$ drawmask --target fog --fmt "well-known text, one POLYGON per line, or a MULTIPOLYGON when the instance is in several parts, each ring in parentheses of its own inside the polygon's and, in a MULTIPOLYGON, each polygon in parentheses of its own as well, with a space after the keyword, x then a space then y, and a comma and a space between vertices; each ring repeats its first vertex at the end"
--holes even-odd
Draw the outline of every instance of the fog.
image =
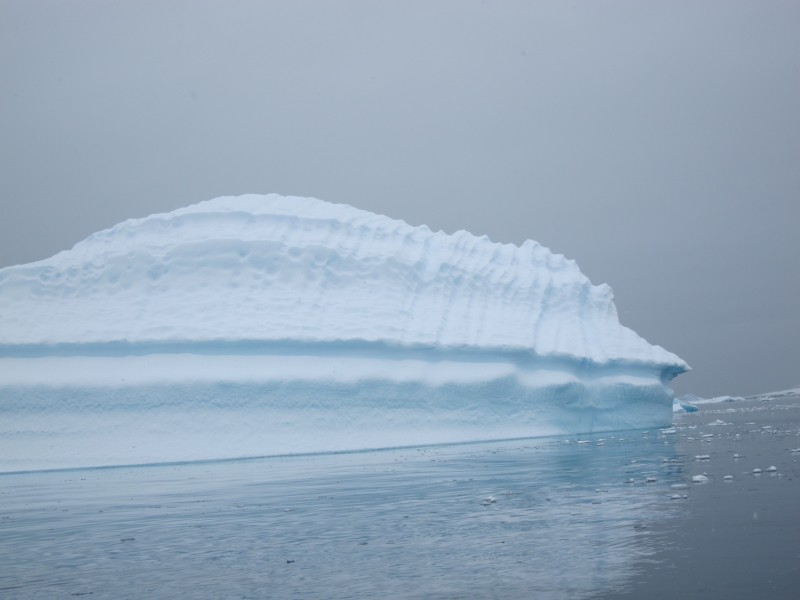
POLYGON ((0 267, 42 259, 126 218, 139 217, 222 195, 277 192, 344 203, 450 232, 462 229, 514 244, 531 238, 575 260, 593 281, 613 286, 622 323, 687 360, 695 369, 675 381, 677 392, 742 395, 800 385, 800 316, 796 307, 800 283, 800 68, 800 2, 752 1, 479 2, 470 0, 381 2, 353 1, 109 1, 1 0, 0 13, 0 267))

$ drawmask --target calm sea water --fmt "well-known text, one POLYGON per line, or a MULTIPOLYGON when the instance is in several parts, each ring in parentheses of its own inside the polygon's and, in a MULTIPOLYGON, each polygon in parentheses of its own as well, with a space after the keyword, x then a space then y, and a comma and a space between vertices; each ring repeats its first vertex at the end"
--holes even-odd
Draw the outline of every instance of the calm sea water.
POLYGON ((706 407, 699 413, 677 417, 675 432, 652 430, 555 439, 540 439, 356 453, 203 463, 0 475, 0 597, 17 598, 419 598, 556 598, 625 597, 709 597, 709 590, 725 591, 724 597, 753 597, 752 589, 768 591, 767 597, 796 597, 800 559, 800 454, 790 451, 800 446, 800 402, 796 398, 706 407), (710 481, 680 489, 693 475, 706 472, 710 481))

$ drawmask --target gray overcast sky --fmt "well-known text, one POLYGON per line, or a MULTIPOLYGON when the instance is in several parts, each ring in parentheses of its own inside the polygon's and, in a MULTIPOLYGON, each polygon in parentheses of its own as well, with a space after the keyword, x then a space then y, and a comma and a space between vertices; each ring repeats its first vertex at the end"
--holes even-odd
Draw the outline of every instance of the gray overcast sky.
POLYGON ((341 202, 449 232, 462 229, 514 244, 530 237, 575 260, 594 282, 613 286, 622 323, 688 360, 696 370, 675 380, 677 392, 748 394, 800 385, 800 234, 800 2, 763 0, 583 1, 231 1, 0 0, 0 267, 44 258, 124 219, 165 211, 219 195, 278 192, 341 202))

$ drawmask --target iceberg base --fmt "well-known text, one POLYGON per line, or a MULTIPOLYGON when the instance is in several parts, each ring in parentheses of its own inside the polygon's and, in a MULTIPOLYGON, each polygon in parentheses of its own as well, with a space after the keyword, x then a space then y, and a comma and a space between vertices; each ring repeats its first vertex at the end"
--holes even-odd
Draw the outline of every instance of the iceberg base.
POLYGON ((439 356, 391 359, 360 356, 151 354, 140 356, 56 356, 0 359, 0 471, 11 471, 155 463, 341 451, 583 433, 668 426, 672 419, 673 394, 659 373, 629 367, 582 373, 567 364, 529 365, 487 356, 455 360, 439 356))

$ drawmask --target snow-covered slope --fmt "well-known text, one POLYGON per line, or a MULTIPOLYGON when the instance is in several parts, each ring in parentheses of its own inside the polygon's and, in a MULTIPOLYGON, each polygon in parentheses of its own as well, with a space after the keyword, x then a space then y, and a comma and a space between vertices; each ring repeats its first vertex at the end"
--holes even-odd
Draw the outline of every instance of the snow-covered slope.
MULTIPOLYGON (((197 449, 161 451, 157 435, 146 452, 114 449, 113 439, 85 450, 87 464, 204 458, 391 445, 630 426, 652 426, 669 419, 671 402, 668 380, 688 368, 684 361, 619 324, 609 286, 593 286, 574 263, 530 240, 518 248, 461 231, 451 236, 350 207, 309 198, 251 195, 213 199, 166 214, 126 221, 47 260, 0 270, 0 407, 7 415, 0 433, 13 437, 44 429, 40 442, 53 434, 46 424, 54 410, 89 438, 99 425, 129 434, 139 407, 157 420, 161 406, 175 409, 172 447, 183 429, 214 437, 214 410, 205 425, 196 419, 211 406, 231 417, 230 439, 242 439, 251 428, 252 444, 222 444, 198 455, 197 449), (349 439, 335 425, 327 438, 310 424, 316 418, 330 425, 343 420, 353 425, 349 439), (603 416, 586 420, 592 406, 606 406, 603 416), (275 421, 278 404, 287 427, 283 430, 275 421), (102 420, 128 411, 116 425, 102 420), (627 417, 615 416, 622 397, 627 417), (637 402, 653 411, 636 412, 637 402), (430 435, 408 435, 415 428, 430 435)), ((26 463, 38 446, 29 435, 26 442, 0 448, 1 460, 26 463)))
POLYGON ((609 286, 593 286, 574 263, 530 240, 520 247, 498 243, 461 231, 451 236, 342 205, 306 198, 252 196, 219 198, 169 213, 128 221, 100 233, 45 261, 0 270, 0 345, 127 341, 291 341, 320 342, 359 340, 392 344, 525 350, 543 356, 560 355, 598 362, 627 361, 685 368, 681 360, 619 325, 609 286))

